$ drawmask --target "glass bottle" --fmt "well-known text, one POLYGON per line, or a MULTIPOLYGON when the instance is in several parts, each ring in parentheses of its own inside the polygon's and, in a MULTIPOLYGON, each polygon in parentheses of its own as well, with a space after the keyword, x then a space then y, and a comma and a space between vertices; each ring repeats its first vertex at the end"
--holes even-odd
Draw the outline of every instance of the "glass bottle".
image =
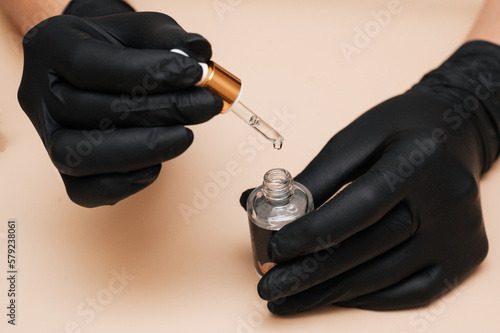
POLYGON ((273 233, 280 229, 287 224, 306 214, 314 209, 314 205, 312 197, 308 189, 300 183, 294 181, 288 170, 278 168, 269 170, 264 176, 263 184, 252 191, 247 200, 247 211, 249 220, 251 239, 255 269, 260 276, 264 274, 275 265, 269 258, 267 254, 267 249, 268 243, 273 233))

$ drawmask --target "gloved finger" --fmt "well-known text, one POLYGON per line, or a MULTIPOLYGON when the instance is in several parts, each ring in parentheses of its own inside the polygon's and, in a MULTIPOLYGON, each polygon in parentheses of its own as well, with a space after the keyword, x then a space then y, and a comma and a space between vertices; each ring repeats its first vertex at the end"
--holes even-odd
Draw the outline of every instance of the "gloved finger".
POLYGON ((131 127, 148 127, 197 124, 204 122, 219 114, 222 108, 222 100, 202 88, 195 87, 173 93, 169 93, 150 95, 145 91, 139 96, 133 95, 102 93, 78 89, 60 80, 51 84, 50 88, 54 96, 49 111, 52 116, 60 125, 70 128, 101 128, 103 121, 109 123, 118 128, 131 127))
MULTIPOLYGON (((412 216, 405 204, 399 204, 381 219, 370 227, 347 239, 337 246, 327 249, 277 265, 261 278, 258 287, 259 295, 266 300, 273 300, 299 293, 345 272, 366 262, 395 247, 410 238, 415 230, 415 225, 412 221, 412 216)), ((329 242, 318 237, 317 242, 319 248, 323 242, 329 242)))
POLYGON ((47 148, 53 162, 59 171, 68 175, 78 177, 108 173, 124 173, 152 166, 176 157, 186 150, 193 141, 192 131, 181 126, 173 126, 171 127, 133 128, 109 130, 80 130, 60 129, 53 134, 47 148))
POLYGON ((324 305, 343 302, 393 286, 423 270, 432 267, 432 263, 420 256, 418 252, 419 248, 415 243, 409 240, 396 248, 377 257, 338 276, 296 294, 269 302, 268 306, 272 313, 283 315, 300 312, 313 309, 324 305))
POLYGON ((351 300, 337 303, 337 305, 345 307, 352 307, 375 310, 389 310, 411 308, 426 305, 453 288, 459 282, 451 278, 445 278, 438 267, 434 266, 425 269, 390 287, 355 298, 351 300))
POLYGON ((209 61, 212 55, 211 45, 205 38, 198 34, 194 33, 188 33, 171 17, 162 13, 152 12, 138 12, 140 13, 114 15, 106 17, 97 18, 93 18, 92 21, 100 26, 117 38, 127 47, 139 49, 160 49, 164 50, 179 49, 183 50, 191 57, 200 62, 205 62, 209 61), (130 23, 126 25, 123 25, 124 20, 130 23))
MULTIPOLYGON (((462 255, 456 255, 454 259, 443 261, 438 265, 434 262, 428 261, 426 264, 426 268, 421 270, 398 283, 386 288, 373 289, 374 291, 358 297, 352 298, 346 298, 346 301, 342 301, 337 305, 348 307, 353 307, 376 310, 389 310, 421 306, 429 303, 448 292, 455 287, 475 270, 477 266, 486 256, 488 248, 487 243, 478 245, 469 243, 469 247, 465 249, 466 254, 462 255), (462 259, 466 256, 474 257, 478 256, 478 260, 466 262, 462 259)), ((409 257, 406 265, 413 265, 415 258, 409 257)), ((393 267, 399 267, 405 263, 401 259, 399 262, 395 262, 393 267)), ((420 256, 418 248, 411 249, 415 255, 420 256)), ((371 277, 373 273, 366 271, 364 274, 371 277)), ((345 279, 353 279, 353 276, 346 276, 345 279)), ((373 267, 371 271, 375 272, 377 268, 373 267)), ((429 260, 436 260, 435 256, 429 260)), ((455 218, 457 222, 461 218, 455 218)), ((463 225, 459 221, 457 225, 463 225)), ((478 232, 484 232, 484 228, 482 230, 478 232)), ((422 244, 418 247, 422 249, 422 244)), ((388 271, 391 269, 387 267, 388 271)))
MULTIPOLYGON (((333 137, 323 149, 300 174, 296 176, 295 180, 301 183, 309 189, 314 199, 315 207, 319 207, 344 186, 370 169, 398 133, 393 130, 392 126, 393 122, 399 122, 410 125, 408 119, 418 119, 422 109, 428 109, 430 103, 436 103, 434 100, 418 95, 401 95, 386 101, 376 106, 361 116, 333 137), (386 115, 388 110, 405 110, 405 112, 396 113, 391 120, 387 121, 386 115), (417 117, 409 117, 408 114, 415 114, 417 117)), ((410 126, 417 126, 413 122, 410 126)))
POLYGON ((401 162, 402 155, 418 150, 418 140, 415 142, 415 134, 421 134, 419 131, 406 136, 394 136, 374 165, 364 174, 351 183, 317 210, 307 214, 284 227, 272 236, 267 249, 271 259, 276 262, 280 262, 318 251, 316 240, 320 237, 327 240, 320 249, 324 249, 339 243, 374 223, 400 202, 406 199, 406 188, 413 185, 421 176, 422 170, 439 167, 436 163, 436 159, 423 159, 422 163, 407 173, 402 173, 401 162), (397 181, 392 180, 396 177, 397 181))
POLYGON ((343 241, 349 237, 370 226, 379 220, 402 200, 401 191, 393 191, 387 183, 383 172, 379 172, 376 164, 373 169, 351 183, 338 194, 318 209, 285 226, 272 237, 269 244, 268 251, 271 259, 276 262, 283 262, 302 255, 313 253, 319 250, 328 248, 343 241), (318 238, 325 239, 321 245, 317 243, 318 238))
POLYGON ((240 200, 240 204, 246 211, 246 206, 247 200, 249 196, 251 193, 255 188, 250 188, 252 189, 248 189, 242 193, 239 200, 240 200))
MULTIPOLYGON (((150 91, 158 93, 176 90, 192 86, 201 79, 202 70, 199 64, 194 59, 164 50, 134 49, 108 43, 95 38, 82 38, 82 31, 77 29, 66 29, 61 31, 61 24, 51 24, 53 20, 75 19, 74 17, 57 16, 50 19, 43 28, 55 28, 57 32, 48 32, 61 37, 50 40, 48 46, 59 56, 52 59, 51 68, 55 69, 56 75, 67 81, 78 88, 86 90, 125 93, 133 94, 142 90, 153 81, 159 84, 150 91)), ((28 53, 36 53, 29 49, 32 44, 25 44, 28 53)), ((90 25, 87 21, 82 19, 80 23, 90 25)), ((70 21, 66 23, 71 27, 74 22, 70 21)), ((89 26, 89 30, 96 27, 89 26)))
MULTIPOLYGON (((387 133, 386 124, 380 123, 380 119, 371 115, 381 109, 393 107, 394 99, 383 103, 358 118, 349 125, 332 137, 320 152, 294 180, 302 184, 311 192, 314 202, 314 207, 320 207, 345 185, 357 178, 370 169, 380 156, 388 138, 381 133, 387 133)), ((251 191, 247 190, 241 196, 240 203, 243 207, 251 191)))
POLYGON ((134 170, 127 173, 118 173, 97 175, 81 177, 73 177, 60 173, 65 185, 69 198, 75 203, 81 206, 91 208, 106 205, 112 205, 142 190, 154 182, 157 178, 161 169, 161 163, 153 166, 138 170, 134 170))
POLYGON ((354 179, 369 168, 367 164, 373 162, 372 158, 377 149, 383 140, 374 133, 374 128, 361 119, 359 117, 357 120, 331 138, 330 140, 320 152, 299 175, 295 176, 295 180, 308 188, 313 197, 315 207, 319 207, 336 193, 340 188, 354 179), (372 139, 368 141, 364 137, 369 137, 372 139), (364 136, 358 135, 365 132, 364 136))

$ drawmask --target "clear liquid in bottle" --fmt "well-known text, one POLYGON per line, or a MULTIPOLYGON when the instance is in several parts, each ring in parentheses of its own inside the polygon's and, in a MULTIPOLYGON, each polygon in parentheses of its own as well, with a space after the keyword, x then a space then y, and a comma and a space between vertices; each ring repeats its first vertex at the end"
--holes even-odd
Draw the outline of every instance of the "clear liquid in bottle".
POLYGON ((313 199, 308 189, 300 183, 295 182, 288 171, 284 169, 271 169, 264 175, 263 184, 255 189, 248 198, 247 203, 247 210, 249 222, 254 263, 254 267, 260 276, 264 274, 275 265, 269 258, 267 254, 267 246, 273 234, 287 224, 310 212, 314 209, 313 199))

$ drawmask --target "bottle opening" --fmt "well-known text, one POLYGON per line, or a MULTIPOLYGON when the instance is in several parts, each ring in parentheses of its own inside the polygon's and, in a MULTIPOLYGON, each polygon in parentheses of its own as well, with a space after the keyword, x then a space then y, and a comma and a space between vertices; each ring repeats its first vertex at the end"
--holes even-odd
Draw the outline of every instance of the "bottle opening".
POLYGON ((293 196, 294 190, 293 183, 293 179, 291 175, 287 170, 279 168, 269 170, 264 176, 263 187, 263 192, 265 199, 269 202, 273 204, 285 204, 289 202, 293 196))

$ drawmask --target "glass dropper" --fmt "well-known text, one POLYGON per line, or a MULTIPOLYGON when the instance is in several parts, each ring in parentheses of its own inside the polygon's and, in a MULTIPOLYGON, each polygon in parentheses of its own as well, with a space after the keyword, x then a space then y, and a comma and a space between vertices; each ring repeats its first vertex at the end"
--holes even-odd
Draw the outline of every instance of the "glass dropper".
POLYGON ((284 139, 276 130, 258 116, 241 102, 237 101, 231 106, 230 110, 246 123, 257 131, 262 135, 268 140, 272 142, 275 150, 281 150, 284 139))
MULTIPOLYGON (((195 85, 205 88, 214 94, 220 97, 223 101, 223 108, 221 114, 229 110, 235 114, 247 124, 253 128, 271 142, 275 150, 281 149, 284 139, 276 130, 247 107, 240 101, 243 89, 243 84, 241 80, 225 69, 216 63, 211 61, 207 63, 199 63, 203 70, 203 74, 201 80, 195 85)), ((188 56, 184 51, 172 48, 171 52, 188 56)))

